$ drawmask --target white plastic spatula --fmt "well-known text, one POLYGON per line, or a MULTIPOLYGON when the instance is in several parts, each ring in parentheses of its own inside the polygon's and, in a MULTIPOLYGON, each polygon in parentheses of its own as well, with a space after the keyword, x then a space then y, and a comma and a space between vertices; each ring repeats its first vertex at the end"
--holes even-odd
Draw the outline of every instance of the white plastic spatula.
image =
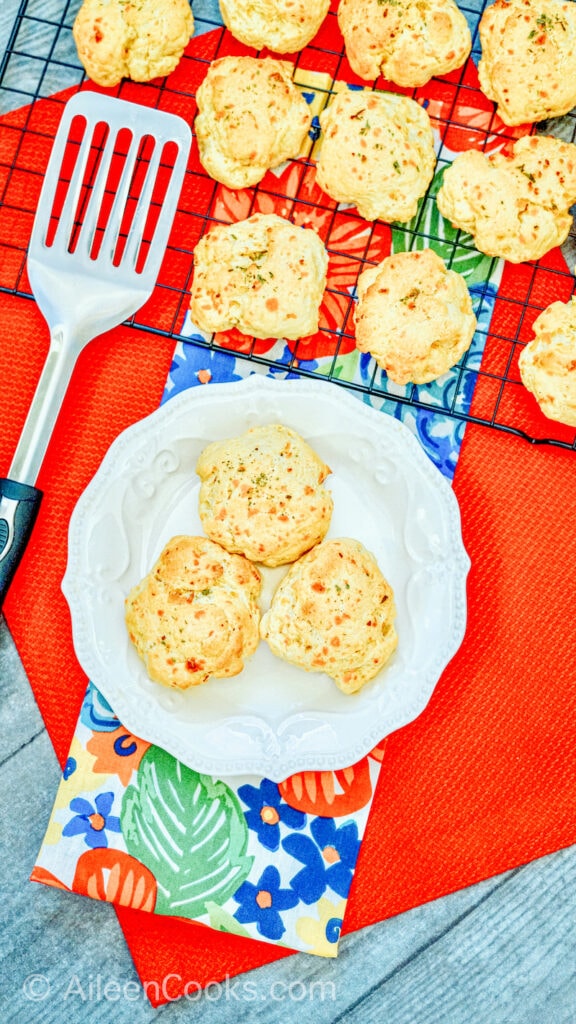
POLYGON ((78 354, 89 341, 118 324, 141 307, 154 290, 179 199, 191 143, 191 128, 179 116, 88 91, 78 93, 67 103, 56 136, 42 188, 29 247, 27 269, 34 296, 50 328, 50 349, 7 479, 0 479, 0 608, 28 540, 43 494, 34 485, 78 354))

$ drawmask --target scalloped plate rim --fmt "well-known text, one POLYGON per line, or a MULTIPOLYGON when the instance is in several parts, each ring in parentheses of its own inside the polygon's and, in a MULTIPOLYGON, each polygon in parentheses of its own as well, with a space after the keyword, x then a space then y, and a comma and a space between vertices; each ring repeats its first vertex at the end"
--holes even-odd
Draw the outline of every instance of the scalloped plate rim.
MULTIPOLYGON (((401 421, 367 404, 340 385, 303 378, 284 380, 253 373, 241 380, 193 387, 176 394, 155 410, 127 428, 112 442, 95 474, 82 493, 72 513, 69 528, 68 561, 62 583, 62 590, 70 608, 74 648, 84 671, 110 704, 124 726, 137 736, 162 747, 193 769, 213 775, 261 775, 278 782, 298 771, 337 770, 353 764, 367 754, 383 738, 417 718, 426 706, 442 673, 462 642, 466 627, 466 578, 471 564, 462 540, 458 502, 451 486, 430 460, 413 434, 401 421), (159 433, 182 415, 183 410, 196 408, 218 396, 242 399, 250 394, 279 396, 287 388, 295 396, 298 390, 304 395, 353 412, 357 420, 396 437, 441 496, 452 521, 450 535, 453 569, 451 579, 452 592, 458 613, 457 620, 427 675, 417 675, 416 696, 404 710, 385 725, 373 725, 351 743, 329 753, 325 751, 274 755, 261 750, 257 755, 229 761, 223 751, 216 756, 200 752, 171 733, 169 717, 163 727, 162 721, 143 722, 139 707, 113 685, 94 649, 85 643, 81 628, 78 588, 81 584, 71 553, 78 538, 85 507, 97 498, 104 478, 114 473, 115 463, 152 429, 159 433)), ((386 689, 384 685, 378 706, 379 713, 386 702, 386 689)), ((311 712, 295 712, 289 720, 309 717, 311 712)), ((259 722, 258 715, 242 715, 246 722, 259 722)))

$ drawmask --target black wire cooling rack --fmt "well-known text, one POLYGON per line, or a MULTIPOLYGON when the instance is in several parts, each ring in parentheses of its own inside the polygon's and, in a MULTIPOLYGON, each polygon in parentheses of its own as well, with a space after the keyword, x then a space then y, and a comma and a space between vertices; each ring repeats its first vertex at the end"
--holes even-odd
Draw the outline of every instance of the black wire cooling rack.
MULTIPOLYGON (((284 214, 300 223, 322 220, 322 233, 330 259, 348 267, 345 284, 329 279, 327 298, 338 312, 337 322, 321 322, 323 359, 310 359, 307 339, 290 346, 268 348, 233 331, 228 337, 206 338, 194 335, 193 344, 228 351, 277 370, 327 379, 367 395, 376 402, 389 398, 403 406, 441 411, 457 420, 474 422, 524 437, 534 443, 576 450, 576 430, 546 419, 520 381, 517 355, 532 336, 532 321, 553 300, 567 301, 575 290, 571 270, 576 255, 576 232, 572 231, 560 254, 557 249, 539 262, 512 266, 477 254, 470 239, 434 215, 438 173, 421 203, 418 215, 407 226, 362 222, 362 246, 351 253, 342 240, 360 219, 355 210, 339 208, 311 184, 314 164, 310 155, 298 159, 289 192, 283 192, 272 175, 244 194, 244 217, 270 203, 283 205, 284 214), (378 261, 377 253, 393 229, 403 248, 435 247, 447 264, 458 269, 461 260, 477 256, 482 268, 471 289, 479 323, 475 344, 451 373, 449 386, 395 386, 372 361, 364 361, 363 374, 342 375, 343 357, 354 349, 352 317, 356 277, 366 266, 378 261)), ((43 172, 64 101, 86 81, 72 38, 72 25, 81 0, 23 0, 0 65, 0 291, 33 299, 26 274, 26 250, 43 172)), ((214 222, 235 218, 222 214, 226 192, 203 171, 194 146, 173 235, 165 265, 170 267, 169 275, 161 273, 153 298, 130 322, 134 328, 181 339, 189 297, 195 243, 214 222)), ((485 149, 512 142, 518 134, 497 122, 493 107, 479 92, 472 63, 420 90, 397 90, 424 102, 441 137, 437 171, 447 165, 446 148, 466 148, 466 143, 485 149)), ((210 61, 232 52, 253 52, 238 46, 214 16, 199 13, 214 8, 214 0, 197 7, 192 1, 198 35, 173 74, 143 86, 124 81, 112 92, 122 97, 173 110, 193 122, 196 90, 210 61)), ((335 2, 317 38, 295 58, 295 80, 312 70, 325 76, 315 91, 328 94, 352 78, 336 23, 335 2)), ((572 142, 576 139, 575 111, 537 128, 572 142)), ((480 50, 476 25, 484 5, 479 0, 477 8, 460 5, 473 27, 473 57, 477 62, 480 50)))

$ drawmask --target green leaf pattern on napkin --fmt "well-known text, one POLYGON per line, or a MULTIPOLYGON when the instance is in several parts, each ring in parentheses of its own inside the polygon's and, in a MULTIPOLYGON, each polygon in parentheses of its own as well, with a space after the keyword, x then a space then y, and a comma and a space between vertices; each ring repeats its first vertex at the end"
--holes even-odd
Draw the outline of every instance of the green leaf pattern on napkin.
POLYGON ((195 918, 205 913, 212 904, 222 905, 237 889, 249 873, 254 858, 246 855, 248 829, 236 796, 226 784, 189 769, 160 748, 152 745, 143 757, 134 783, 128 787, 124 795, 121 814, 122 830, 128 851, 152 871, 158 882, 157 912, 195 918))
MULTIPOLYGON (((484 255, 475 248, 472 236, 456 228, 441 214, 435 201, 429 197, 420 201, 416 215, 411 221, 403 225, 395 224, 392 229, 392 249, 394 253, 417 249, 432 248, 446 263, 450 268, 458 272, 465 278, 467 285, 482 284, 490 280, 499 262, 496 258, 484 255)), ((441 186, 443 175, 446 168, 442 167, 435 175, 429 193, 436 196, 441 186)))
POLYGON ((211 927, 218 931, 234 934, 245 937, 251 937, 249 931, 245 928, 229 913, 220 906, 212 901, 206 901, 206 909, 209 915, 209 923, 211 927))

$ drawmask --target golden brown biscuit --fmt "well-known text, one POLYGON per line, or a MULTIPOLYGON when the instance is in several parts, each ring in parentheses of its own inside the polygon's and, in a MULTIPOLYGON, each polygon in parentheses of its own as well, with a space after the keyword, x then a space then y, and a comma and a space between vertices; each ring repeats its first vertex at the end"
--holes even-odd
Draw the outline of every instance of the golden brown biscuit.
POLYGON ((171 539, 148 575, 131 590, 126 600, 125 615, 130 638, 143 661, 151 679, 166 686, 182 690, 204 683, 211 677, 220 678, 234 676, 242 670, 245 660, 257 649, 261 574, 251 562, 237 554, 231 554, 212 541, 200 536, 178 536, 171 539))
POLYGON ((383 576, 374 558, 359 541, 345 538, 326 541, 315 547, 292 566, 277 589, 270 608, 261 619, 260 634, 277 656, 308 671, 327 673, 344 693, 354 693, 375 676, 387 662, 397 646, 397 635, 394 625, 396 611, 392 588, 383 576))
POLYGON ((571 426, 576 426, 576 300, 574 296, 568 303, 554 302, 542 312, 533 324, 535 338, 526 345, 519 356, 519 366, 522 382, 535 397, 543 413, 549 418, 571 426))
POLYGON ((489 155, 473 150, 459 154, 445 172, 436 202, 440 211, 455 226, 473 235, 476 247, 485 254, 500 257, 515 263, 538 259, 554 247, 564 243, 573 221, 568 209, 576 199, 576 146, 548 136, 524 136, 516 142, 511 157, 497 152, 489 155))
POLYGON ((353 90, 339 93, 321 114, 322 142, 317 168, 317 182, 324 191, 338 202, 350 202, 356 205, 361 216, 368 220, 407 221, 415 215, 419 199, 424 193, 433 176, 436 159, 433 146, 433 133, 427 113, 419 104, 409 98, 395 94, 353 90))
POLYGON ((483 13, 479 25, 482 53, 478 68, 480 86, 486 96, 498 104, 497 111, 504 123, 512 126, 565 114, 576 105, 576 3, 553 0, 498 0, 483 13))
POLYGON ((293 65, 287 61, 254 58, 249 56, 228 56, 213 62, 196 95, 199 112, 195 124, 201 162, 211 176, 231 188, 242 188, 254 185, 261 180, 267 170, 300 153, 312 120, 311 110, 302 94, 292 81, 293 65))
POLYGON ((325 288, 328 259, 324 245, 313 229, 304 229, 274 214, 256 214, 247 219, 230 225, 218 225, 200 240, 194 251, 194 275, 190 305, 192 318, 199 328, 208 332, 225 331, 235 327, 244 333, 257 338, 280 337, 295 339, 315 333, 318 328, 319 309, 325 288))
POLYGON ((413 87, 425 85, 433 76, 441 75, 462 66, 471 51, 471 36, 466 19, 452 0, 341 0, 338 10, 338 20, 345 42, 347 56, 352 68, 361 78, 374 81, 379 75, 401 86, 413 87))
POLYGON ((476 327, 476 320, 466 282, 460 274, 447 268, 438 255, 430 249, 398 253, 386 258, 377 266, 366 269, 358 278, 358 303, 355 314, 357 348, 372 355, 393 381, 402 385, 409 383, 424 384, 436 379, 457 363, 471 343, 476 327))
POLYGON ((136 3, 125 0, 84 0, 73 25, 73 34, 79 57, 89 77, 100 86, 114 86, 124 77, 139 81, 148 81, 156 77, 168 75, 178 64, 194 30, 194 21, 188 0, 140 0, 136 3))
POLYGON ((220 9, 223 21, 233 36, 240 41, 257 49, 267 48, 276 53, 291 53, 303 49, 316 34, 329 10, 330 0, 220 0, 220 9))
POLYGON ((329 527, 333 508, 332 496, 322 485, 330 471, 309 445, 294 431, 280 424, 254 427, 239 437, 211 444, 201 453, 196 469, 202 481, 199 500, 199 512, 204 529, 209 536, 231 552, 240 552, 250 559, 268 566, 276 566, 293 561, 324 537, 329 527))

